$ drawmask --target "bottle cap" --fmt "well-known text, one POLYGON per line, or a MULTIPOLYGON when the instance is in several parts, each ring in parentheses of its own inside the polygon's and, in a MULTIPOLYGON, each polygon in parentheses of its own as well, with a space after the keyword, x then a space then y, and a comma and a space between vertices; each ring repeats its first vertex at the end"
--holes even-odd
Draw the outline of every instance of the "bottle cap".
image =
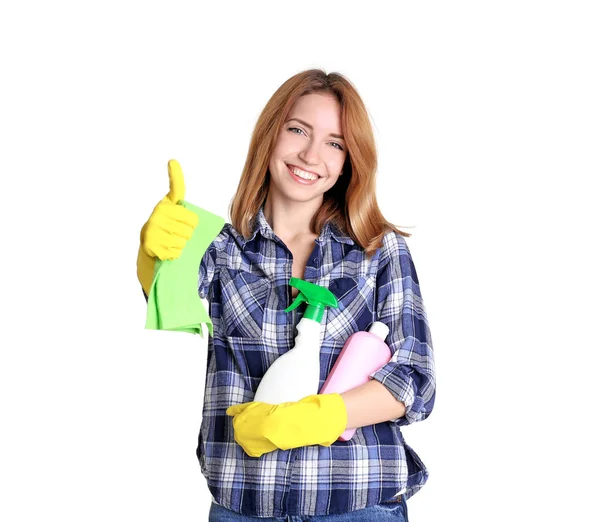
POLYGON ((373 334, 380 338, 383 342, 387 336, 389 332, 389 327, 383 323, 377 321, 373 322, 368 331, 373 334))

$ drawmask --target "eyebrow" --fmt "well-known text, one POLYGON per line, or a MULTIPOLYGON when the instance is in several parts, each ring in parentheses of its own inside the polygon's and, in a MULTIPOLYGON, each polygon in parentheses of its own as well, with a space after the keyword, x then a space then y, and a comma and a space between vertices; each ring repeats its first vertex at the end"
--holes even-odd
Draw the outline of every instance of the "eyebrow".
MULTIPOLYGON (((294 120, 298 122, 311 130, 314 130, 312 125, 298 118, 290 118, 290 119, 286 121, 286 123, 290 121, 294 120)), ((333 133, 328 134, 332 137, 342 140, 345 138, 341 135, 333 133)))

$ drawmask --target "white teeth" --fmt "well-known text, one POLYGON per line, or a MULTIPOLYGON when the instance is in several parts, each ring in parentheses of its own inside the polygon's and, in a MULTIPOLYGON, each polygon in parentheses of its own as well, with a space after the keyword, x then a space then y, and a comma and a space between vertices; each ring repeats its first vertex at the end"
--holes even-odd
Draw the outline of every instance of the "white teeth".
POLYGON ((293 174, 301 178, 308 180, 314 180, 319 179, 317 175, 306 172, 298 168, 293 167, 289 167, 293 174))

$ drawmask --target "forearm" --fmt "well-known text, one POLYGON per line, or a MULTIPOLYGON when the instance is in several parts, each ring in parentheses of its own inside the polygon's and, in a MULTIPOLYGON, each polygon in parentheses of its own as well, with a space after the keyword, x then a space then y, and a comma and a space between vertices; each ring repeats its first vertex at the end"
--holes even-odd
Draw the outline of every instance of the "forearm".
POLYGON ((152 258, 144 252, 141 243, 138 250, 137 265, 137 271, 138 279, 146 296, 149 295, 154 275, 154 265, 157 258, 152 258))
POLYGON ((379 381, 371 380, 366 383, 341 394, 347 409, 347 419, 348 417, 347 429, 356 428, 375 424, 398 418, 404 416, 406 410, 404 404, 396 399, 379 381))

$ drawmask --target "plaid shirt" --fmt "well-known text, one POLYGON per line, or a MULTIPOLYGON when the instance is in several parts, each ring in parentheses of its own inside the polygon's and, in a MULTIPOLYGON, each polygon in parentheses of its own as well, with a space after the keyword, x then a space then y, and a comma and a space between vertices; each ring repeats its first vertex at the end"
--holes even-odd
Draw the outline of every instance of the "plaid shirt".
POLYGON ((372 376, 407 406, 405 417, 357 429, 352 439, 346 442, 336 441, 330 447, 312 446, 270 452, 258 458, 249 457, 234 440, 232 420, 225 412, 229 406, 251 401, 262 377, 274 360, 294 346, 295 328, 305 310, 302 306, 287 314, 284 310, 291 302, 292 254, 270 228, 261 209, 257 217, 252 237, 246 240, 228 223, 205 253, 199 270, 199 294, 209 302, 214 332, 208 343, 207 373, 202 423, 199 435, 197 454, 211 493, 218 504, 245 515, 262 517, 307 516, 343 513, 380 503, 401 492, 408 498, 424 485, 429 475, 422 461, 404 441, 400 426, 427 418, 433 408, 435 395, 435 372, 431 338, 417 278, 410 254, 403 237, 394 232, 386 233, 383 246, 369 260, 361 248, 330 224, 325 226, 307 263, 304 279, 328 288, 336 295, 339 307, 327 310, 322 322, 321 370, 320 385, 324 382, 346 340, 352 333, 365 330, 375 320, 383 322, 391 329, 386 340, 393 354, 391 361, 372 376))

